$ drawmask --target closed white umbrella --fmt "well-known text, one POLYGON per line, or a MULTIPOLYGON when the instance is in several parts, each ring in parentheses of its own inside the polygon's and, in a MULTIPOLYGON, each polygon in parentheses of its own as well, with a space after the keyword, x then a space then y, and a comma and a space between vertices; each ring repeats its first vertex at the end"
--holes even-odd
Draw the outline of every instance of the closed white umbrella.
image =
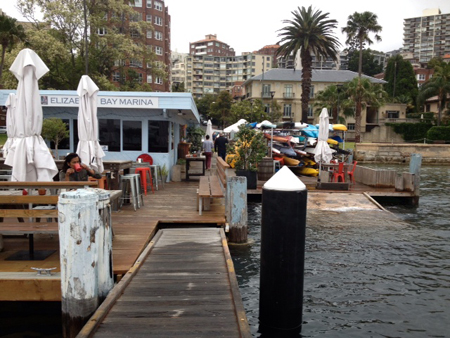
POLYGON ((209 137, 212 142, 213 139, 212 138, 213 134, 212 123, 210 119, 209 119, 207 123, 206 131, 206 135, 209 135, 209 137))
POLYGON ((7 137, 8 137, 3 147, 3 157, 6 158, 10 148, 11 147, 14 140, 15 135, 14 116, 15 111, 17 102, 16 101, 16 96, 14 93, 10 93, 8 96, 6 103, 7 110, 6 117, 7 137))
POLYGON ((225 128, 223 131, 226 133, 236 132, 239 131, 239 126, 243 124, 247 124, 248 122, 244 119, 240 119, 239 121, 234 124, 231 125, 225 128))
POLYGON ((89 76, 83 75, 80 81, 77 89, 77 93, 80 97, 80 104, 78 114, 78 131, 79 141, 77 149, 77 153, 81 158, 83 162, 91 167, 96 171, 100 173, 104 172, 104 168, 102 159, 105 155, 99 143, 98 130, 97 105, 97 96, 99 89, 89 76))
POLYGON ((29 49, 25 49, 20 52, 10 68, 10 70, 18 80, 18 85, 16 95, 16 107, 13 120, 15 133, 14 138, 5 160, 5 164, 12 167, 11 181, 52 181, 58 170, 54 160, 46 144, 40 135, 42 129, 43 115, 39 92, 38 81, 49 70, 44 63, 36 53, 29 49))
POLYGON ((318 141, 314 151, 314 158, 317 163, 319 163, 319 176, 320 178, 321 163, 330 163, 332 156, 332 151, 329 146, 327 141, 329 134, 329 117, 327 109, 323 108, 320 115, 318 141))

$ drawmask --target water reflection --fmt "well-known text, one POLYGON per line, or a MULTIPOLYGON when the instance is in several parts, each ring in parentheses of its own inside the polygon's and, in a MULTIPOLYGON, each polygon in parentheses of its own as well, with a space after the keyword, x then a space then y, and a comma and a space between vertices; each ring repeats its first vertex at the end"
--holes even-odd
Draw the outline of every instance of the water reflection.
MULTIPOLYGON (((450 200, 450 167, 439 168, 424 166, 421 173, 421 195, 419 208, 397 206, 388 208, 407 223, 384 219, 375 211, 358 211, 358 218, 352 217, 351 211, 341 220, 342 213, 322 213, 308 212, 305 272, 304 307, 302 337, 446 337, 450 331, 450 228, 449 220, 450 200)), ((257 337, 258 321, 260 224, 261 204, 249 204, 249 237, 254 240, 254 244, 244 249, 231 248, 243 300, 253 335, 257 337)))

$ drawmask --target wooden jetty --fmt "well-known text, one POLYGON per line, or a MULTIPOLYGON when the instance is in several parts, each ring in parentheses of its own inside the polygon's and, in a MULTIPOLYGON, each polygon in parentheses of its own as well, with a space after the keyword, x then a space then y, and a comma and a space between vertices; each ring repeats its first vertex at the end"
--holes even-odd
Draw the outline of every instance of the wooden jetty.
POLYGON ((224 232, 221 228, 175 228, 160 230, 151 243, 137 269, 125 276, 108 297, 80 333, 78 337, 179 337, 247 337, 251 336, 235 275, 224 232))

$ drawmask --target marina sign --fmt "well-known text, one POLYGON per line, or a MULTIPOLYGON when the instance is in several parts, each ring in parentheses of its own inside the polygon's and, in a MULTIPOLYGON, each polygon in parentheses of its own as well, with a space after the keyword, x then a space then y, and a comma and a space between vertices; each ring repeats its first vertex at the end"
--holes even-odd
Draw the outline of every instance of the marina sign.
MULTIPOLYGON (((97 100, 97 108, 126 108, 149 109, 154 109, 159 108, 159 98, 155 97, 125 97, 103 96, 98 95, 97 100)), ((41 103, 43 106, 54 107, 79 107, 79 96, 47 95, 41 95, 41 103)))

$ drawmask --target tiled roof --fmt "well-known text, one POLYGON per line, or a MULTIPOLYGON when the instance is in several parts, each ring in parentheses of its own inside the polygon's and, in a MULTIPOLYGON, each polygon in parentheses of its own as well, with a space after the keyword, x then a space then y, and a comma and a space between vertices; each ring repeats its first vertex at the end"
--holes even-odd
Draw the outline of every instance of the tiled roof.
MULTIPOLYGON (((322 82, 341 83, 348 82, 352 80, 359 75, 357 73, 352 71, 346 70, 322 70, 312 69, 312 82, 322 82)), ((277 68, 268 71, 263 74, 258 75, 247 80, 246 83, 253 81, 265 80, 266 81, 278 81, 285 82, 290 81, 297 82, 301 82, 302 76, 302 70, 285 69, 281 69, 277 68)), ((373 77, 362 75, 363 78, 369 79, 372 83, 376 83, 383 84, 388 82, 383 80, 377 79, 373 77)))

